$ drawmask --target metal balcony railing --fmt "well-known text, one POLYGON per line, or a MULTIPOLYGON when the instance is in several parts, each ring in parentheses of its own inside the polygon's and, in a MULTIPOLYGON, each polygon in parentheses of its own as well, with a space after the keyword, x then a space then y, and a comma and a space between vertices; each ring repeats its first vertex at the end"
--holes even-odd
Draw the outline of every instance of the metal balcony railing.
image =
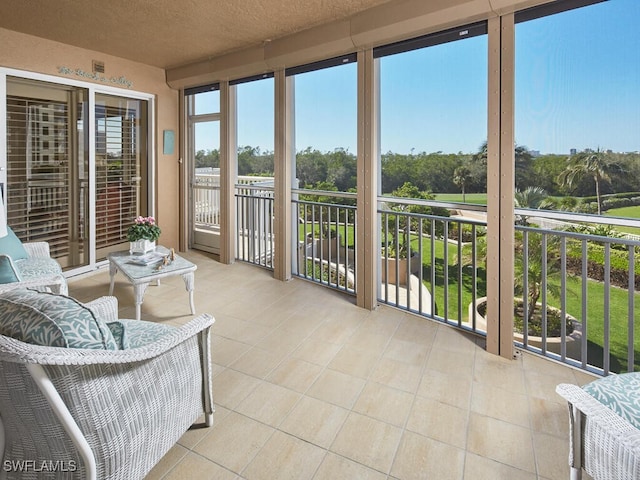
MULTIPOLYGON (((517 346, 599 374, 640 370, 640 340, 635 330, 635 319, 640 310, 636 290, 640 288, 640 243, 633 233, 616 233, 615 227, 638 227, 633 220, 539 210, 515 209, 514 342, 517 346)), ((486 281, 486 207, 409 199, 379 197, 378 215, 380 247, 379 301, 480 335, 486 335, 487 322, 486 281)), ((356 294, 356 219, 355 194, 294 189, 292 202, 294 257, 292 263, 293 275, 351 294, 356 294)), ((273 186, 254 185, 236 185, 237 237, 238 259, 273 269, 274 236, 273 223, 273 186)))
POLYGON ((270 185, 258 185, 240 184, 236 185, 236 258, 240 260, 273 270, 274 240, 274 230, 273 224, 274 214, 273 181, 270 185))
POLYGON ((356 207, 345 203, 355 203, 356 194, 303 190, 296 190, 296 198, 292 201, 297 217, 294 234, 297 245, 297 254, 294 258, 292 273, 302 278, 314 281, 329 287, 349 293, 356 293, 356 222, 355 218, 356 207), (325 201, 313 200, 314 197, 325 201), (329 199, 336 203, 328 203, 329 199))
POLYGON ((640 243, 635 235, 616 231, 614 227, 627 227, 635 225, 633 220, 540 211, 516 210, 516 214, 526 215, 528 225, 516 225, 515 260, 516 293, 519 298, 515 299, 516 321, 523 323, 515 339, 517 345, 572 365, 604 375, 629 371, 640 370, 640 342, 635 331, 635 316, 640 312, 637 291, 640 287, 639 262, 640 243), (550 217, 561 224, 552 229, 538 227, 541 223, 547 225, 550 217), (534 326, 530 325, 532 306, 538 313, 534 326))
POLYGON ((486 333, 486 326, 475 309, 470 309, 469 305, 486 296, 485 261, 478 252, 486 233, 486 222, 473 217, 470 211, 468 216, 448 216, 450 210, 437 206, 442 215, 431 213, 415 213, 421 210, 426 211, 439 204, 434 202, 384 197, 378 212, 379 218, 381 246, 380 265, 380 286, 379 301, 467 330, 482 334, 486 333))

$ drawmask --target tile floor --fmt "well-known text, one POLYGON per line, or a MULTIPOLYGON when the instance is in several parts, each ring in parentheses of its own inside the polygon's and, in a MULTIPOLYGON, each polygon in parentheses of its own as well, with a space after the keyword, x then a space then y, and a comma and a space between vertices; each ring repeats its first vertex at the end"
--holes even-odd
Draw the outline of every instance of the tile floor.
MULTIPOLYGON (((217 263, 205 254, 190 252, 183 255, 197 263, 195 301, 197 313, 211 313, 216 319, 212 334, 215 411, 213 428, 189 430, 148 475, 147 479, 240 479, 255 480, 393 479, 536 480, 569 479, 567 406, 555 392, 555 385, 564 382, 584 384, 594 377, 525 352, 512 361, 485 353, 482 340, 445 326, 384 306, 372 312, 355 307, 354 299, 301 280, 275 281, 267 270, 240 263, 228 266, 217 263)), ((181 278, 175 276, 147 289, 141 318, 157 322, 180 325, 190 319, 187 293, 181 278)), ((70 279, 70 295, 85 301, 108 293, 108 271, 102 270, 93 275, 70 279)), ((121 318, 135 318, 132 288, 118 275, 114 294, 118 297, 121 318)))

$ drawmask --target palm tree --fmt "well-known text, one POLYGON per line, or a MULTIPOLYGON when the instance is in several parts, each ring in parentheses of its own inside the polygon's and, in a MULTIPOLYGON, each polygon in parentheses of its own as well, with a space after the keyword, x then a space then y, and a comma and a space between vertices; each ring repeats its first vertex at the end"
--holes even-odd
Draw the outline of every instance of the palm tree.
POLYGON ((559 297, 561 293, 558 276, 560 272, 558 237, 548 238, 547 249, 543 252, 542 245, 542 234, 530 233, 526 236, 528 245, 528 254, 525 260, 524 255, 524 249, 525 237, 522 232, 516 232, 515 239, 515 262, 514 266, 515 294, 526 296, 528 306, 527 323, 531 323, 537 310, 539 310, 538 301, 542 293, 542 288, 546 283, 546 290, 550 295, 559 297), (546 260, 546 275, 543 276, 542 261, 546 260), (527 293, 524 292, 524 279, 526 275, 527 281, 527 293))
MULTIPOLYGON (((541 187, 531 187, 531 186, 521 190, 516 189, 514 196, 515 206, 516 208, 537 209, 550 209, 554 204, 548 199, 548 193, 541 187)), ((527 216, 520 216, 519 221, 516 223, 523 225, 528 225, 527 216)))
POLYGON ((593 178, 595 183, 595 187, 597 202, 598 215, 602 214, 601 186, 602 182, 612 180, 609 173, 620 166, 610 160, 606 152, 598 148, 596 151, 588 149, 581 152, 574 156, 567 159, 568 163, 567 168, 559 175, 559 182, 563 185, 573 188, 577 181, 587 176, 593 178))
POLYGON ((453 175, 453 181, 455 185, 461 188, 462 196, 462 200, 464 204, 466 201, 466 187, 473 179, 471 170, 465 165, 461 165, 454 170, 453 175))

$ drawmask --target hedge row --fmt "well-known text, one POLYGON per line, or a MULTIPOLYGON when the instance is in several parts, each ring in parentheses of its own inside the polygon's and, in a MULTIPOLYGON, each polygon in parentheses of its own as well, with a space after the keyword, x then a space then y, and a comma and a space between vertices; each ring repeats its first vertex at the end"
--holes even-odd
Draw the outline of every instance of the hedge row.
MULTIPOLYGON (((629 268, 629 253, 625 251, 610 249, 610 280, 613 285, 623 288, 628 288, 629 268)), ((604 281, 604 267, 605 261, 604 246, 595 244, 589 244, 587 248, 587 274, 589 278, 599 281, 604 281)), ((579 276, 582 275, 582 250, 580 244, 576 243, 571 243, 567 245, 567 270, 573 275, 579 276)), ((636 254, 634 257, 635 289, 640 291, 640 255, 636 254)))

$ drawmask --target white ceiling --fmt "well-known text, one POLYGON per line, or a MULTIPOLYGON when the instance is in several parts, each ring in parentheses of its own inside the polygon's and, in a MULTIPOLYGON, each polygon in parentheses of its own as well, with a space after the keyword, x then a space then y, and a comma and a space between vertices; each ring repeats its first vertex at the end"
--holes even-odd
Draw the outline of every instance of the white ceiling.
POLYGON ((364 10, 393 0, 1 0, 0 5, 0 27, 164 68, 179 66, 256 45, 322 24, 344 19, 364 10))

